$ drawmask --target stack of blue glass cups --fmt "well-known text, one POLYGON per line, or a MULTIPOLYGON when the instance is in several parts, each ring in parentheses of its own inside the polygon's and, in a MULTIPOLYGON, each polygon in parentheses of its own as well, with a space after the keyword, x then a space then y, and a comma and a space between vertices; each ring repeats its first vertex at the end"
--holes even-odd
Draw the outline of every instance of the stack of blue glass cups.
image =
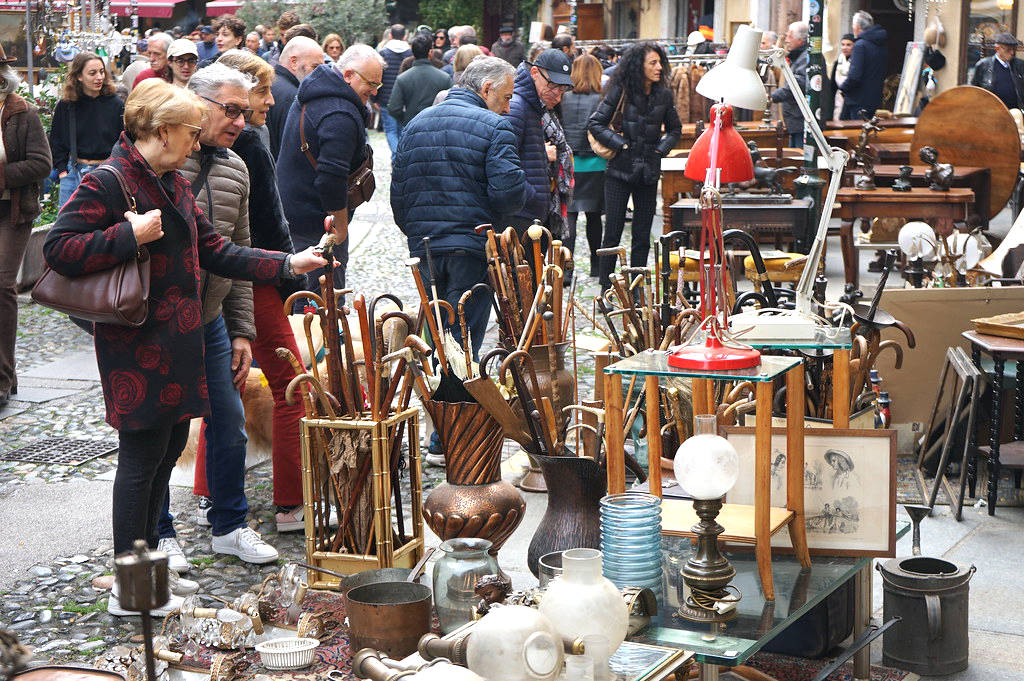
POLYGON ((629 586, 650 588, 658 591, 662 584, 661 523, 661 499, 651 494, 638 492, 628 492, 621 494, 606 495, 600 502, 601 542, 604 576, 620 588, 629 586))

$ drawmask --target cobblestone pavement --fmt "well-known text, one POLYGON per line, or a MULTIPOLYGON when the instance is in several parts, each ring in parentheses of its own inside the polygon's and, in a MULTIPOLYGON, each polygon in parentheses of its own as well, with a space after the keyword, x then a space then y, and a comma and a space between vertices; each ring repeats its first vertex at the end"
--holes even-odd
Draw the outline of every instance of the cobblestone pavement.
MULTIPOLYGON (((116 433, 104 423, 103 396, 96 376, 89 373, 92 339, 62 316, 32 303, 26 294, 20 300, 17 356, 20 392, 0 413, 0 455, 47 437, 65 437, 116 442, 116 433), (85 372, 62 368, 61 357, 85 372)), ((111 645, 124 643, 139 630, 139 619, 112 617, 105 612, 107 590, 93 588, 93 580, 111 572, 112 544, 108 537, 91 551, 64 556, 59 546, 53 547, 53 558, 30 567, 5 593, 0 593, 0 626, 14 629, 23 642, 35 649, 36 659, 60 662, 89 660, 111 645)), ((410 306, 416 306, 416 292, 405 262, 408 255, 407 241, 392 221, 388 194, 390 175, 386 142, 380 133, 370 134, 378 160, 376 195, 357 211, 351 229, 352 237, 348 278, 351 288, 370 297, 384 292, 396 294, 410 306)), ((197 526, 192 508, 174 508, 179 539, 193 567, 190 577, 199 580, 204 593, 233 599, 278 566, 250 566, 233 557, 210 554, 207 529, 197 526)), ((116 466, 116 453, 76 467, 0 461, 0 504, 18 487, 31 483, 61 484, 76 479, 109 479, 116 466)), ((270 465, 260 464, 247 473, 247 488, 253 524, 280 552, 283 560, 304 558, 302 532, 279 535, 274 531, 270 465)), ((593 362, 579 355, 580 395, 590 395, 593 385, 593 362)), ((424 470, 425 492, 443 480, 443 469, 426 466, 424 470)), ((583 237, 579 238, 577 273, 585 274, 589 268, 589 254, 583 237)), ((582 278, 579 296, 592 295, 597 291, 595 279, 582 278)), ((491 327, 484 348, 494 345, 496 333, 491 327)), ((0 557, 15 547, 0 545, 0 557)))

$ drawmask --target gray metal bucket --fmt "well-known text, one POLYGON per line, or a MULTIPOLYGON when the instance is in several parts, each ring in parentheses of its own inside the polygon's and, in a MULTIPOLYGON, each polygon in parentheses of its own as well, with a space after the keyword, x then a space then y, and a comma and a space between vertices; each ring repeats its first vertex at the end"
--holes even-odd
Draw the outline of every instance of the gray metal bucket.
POLYGON ((902 621, 885 632, 883 643, 883 664, 926 676, 950 674, 967 669, 969 654, 968 626, 969 582, 976 569, 973 565, 967 569, 939 558, 917 556, 910 558, 891 559, 877 566, 883 578, 883 620, 887 621, 893 617, 901 617, 902 621))

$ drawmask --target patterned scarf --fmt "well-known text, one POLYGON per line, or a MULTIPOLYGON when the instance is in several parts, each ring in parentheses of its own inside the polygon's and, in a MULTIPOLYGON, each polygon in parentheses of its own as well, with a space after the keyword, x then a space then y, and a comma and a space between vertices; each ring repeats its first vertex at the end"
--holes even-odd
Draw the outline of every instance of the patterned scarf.
POLYGON ((554 239, 561 239, 568 232, 567 215, 567 207, 571 199, 574 182, 574 168, 572 152, 566 141, 564 131, 557 117, 549 110, 544 110, 541 120, 545 141, 556 146, 556 161, 548 165, 552 184, 548 209, 548 225, 554 239))

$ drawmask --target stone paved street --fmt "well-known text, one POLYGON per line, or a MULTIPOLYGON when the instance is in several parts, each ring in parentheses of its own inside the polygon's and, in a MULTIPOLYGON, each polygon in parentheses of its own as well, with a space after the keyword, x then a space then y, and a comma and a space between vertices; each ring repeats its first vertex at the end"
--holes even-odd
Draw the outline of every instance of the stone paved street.
MULTIPOLYGON (((138 631, 138 618, 115 618, 106 613, 107 589, 93 587, 93 579, 111 574, 110 486, 116 466, 116 452, 76 467, 0 461, 0 627, 8 626, 36 651, 36 660, 81 661, 93 658, 109 646, 124 642, 138 631)), ((33 304, 26 293, 19 299, 18 358, 19 392, 0 413, 0 453, 6 453, 51 436, 117 443, 117 434, 104 423, 103 401, 90 337, 60 314, 33 304)), ((417 294, 405 263, 408 256, 407 241, 393 223, 388 196, 390 177, 387 146, 382 134, 371 133, 377 167, 377 190, 373 200, 358 209, 351 230, 348 285, 369 298, 380 293, 394 293, 414 308, 417 294)), ((197 526, 191 488, 172 487, 172 505, 179 539, 193 567, 188 577, 199 580, 204 593, 232 599, 276 569, 278 565, 250 566, 233 557, 211 554, 207 529, 197 526)), ((281 561, 304 558, 302 532, 278 535, 273 524, 272 481, 268 462, 251 467, 247 475, 247 490, 251 511, 251 524, 281 553, 281 561)), ((588 395, 593 385, 592 361, 580 355, 581 393, 588 395)), ((427 466, 424 471, 424 492, 443 480, 443 469, 427 466)), ((589 255, 583 242, 577 254, 579 273, 587 273, 589 255)), ((543 507, 543 496, 531 494, 527 522, 543 507)), ((512 538, 522 543, 522 554, 532 532, 522 529, 512 538)), ((596 280, 583 278, 589 296, 596 292, 596 280)), ((494 327, 485 341, 485 349, 494 345, 494 327)))

